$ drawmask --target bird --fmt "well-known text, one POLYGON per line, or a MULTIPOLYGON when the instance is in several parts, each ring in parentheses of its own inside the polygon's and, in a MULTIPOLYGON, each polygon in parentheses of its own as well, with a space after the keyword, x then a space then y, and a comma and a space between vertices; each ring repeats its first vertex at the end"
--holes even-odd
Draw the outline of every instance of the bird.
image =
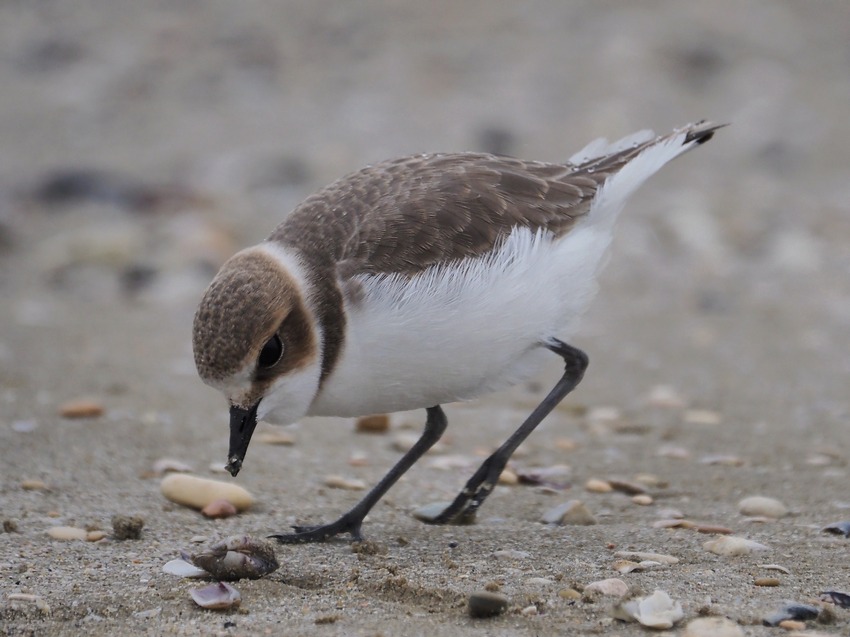
POLYGON ((342 534, 361 541, 364 518, 391 487, 442 436, 448 425, 442 405, 502 390, 532 377, 555 355, 564 361, 562 377, 516 431, 483 462, 454 500, 427 522, 443 525, 474 513, 492 491, 514 450, 582 379, 590 359, 583 351, 567 343, 597 290, 597 277, 608 255, 616 220, 628 197, 668 161, 710 140, 720 126, 704 120, 659 136, 645 129, 612 143, 599 138, 562 163, 548 163, 477 152, 418 154, 377 163, 343 177, 307 197, 260 243, 236 253, 222 265, 203 295, 194 318, 191 340, 199 378, 228 398, 230 431, 227 470, 235 477, 240 470, 258 421, 288 425, 306 416, 350 417, 425 408, 426 422, 420 438, 354 507, 330 523, 294 526, 292 532, 270 535, 281 543, 319 542, 342 534))

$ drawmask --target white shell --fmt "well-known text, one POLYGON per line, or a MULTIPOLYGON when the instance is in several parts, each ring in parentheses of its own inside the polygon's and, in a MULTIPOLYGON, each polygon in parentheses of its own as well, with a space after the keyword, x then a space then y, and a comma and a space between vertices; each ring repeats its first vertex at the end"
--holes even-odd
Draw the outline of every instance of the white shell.
POLYGON ((189 592, 194 602, 205 609, 226 609, 238 606, 241 602, 241 593, 229 584, 220 582, 200 588, 190 590, 189 592))
POLYGON ((626 621, 635 621, 645 626, 658 629, 666 629, 671 627, 685 616, 680 602, 674 602, 665 591, 656 590, 653 594, 647 597, 631 599, 618 605, 614 609, 614 617, 626 621))
POLYGON ((209 572, 197 567, 182 559, 175 559, 166 563, 163 567, 163 572, 183 578, 196 578, 209 577, 209 572))

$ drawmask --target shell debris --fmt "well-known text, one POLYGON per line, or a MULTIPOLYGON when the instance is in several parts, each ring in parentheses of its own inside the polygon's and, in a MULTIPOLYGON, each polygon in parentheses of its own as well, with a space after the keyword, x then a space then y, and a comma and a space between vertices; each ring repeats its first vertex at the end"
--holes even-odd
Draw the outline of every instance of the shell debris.
POLYGON ((242 579, 258 579, 278 569, 279 565, 272 542, 245 535, 229 537, 200 552, 192 554, 181 552, 181 557, 187 562, 208 572, 214 579, 232 581, 242 579))
POLYGON ((194 589, 190 589, 189 593, 195 603, 203 608, 213 610, 220 610, 233 608, 239 606, 241 602, 241 594, 232 586, 224 582, 220 582, 203 587, 194 589))

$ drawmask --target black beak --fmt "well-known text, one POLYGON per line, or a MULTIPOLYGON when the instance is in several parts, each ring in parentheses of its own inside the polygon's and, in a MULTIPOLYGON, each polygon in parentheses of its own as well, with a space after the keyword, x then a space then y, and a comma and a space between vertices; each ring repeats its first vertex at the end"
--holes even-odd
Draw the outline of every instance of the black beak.
POLYGON ((236 476, 240 470, 253 433, 257 424, 257 410, 259 405, 259 401, 248 409, 244 409, 235 405, 230 407, 230 443, 227 463, 225 468, 232 476, 236 476))

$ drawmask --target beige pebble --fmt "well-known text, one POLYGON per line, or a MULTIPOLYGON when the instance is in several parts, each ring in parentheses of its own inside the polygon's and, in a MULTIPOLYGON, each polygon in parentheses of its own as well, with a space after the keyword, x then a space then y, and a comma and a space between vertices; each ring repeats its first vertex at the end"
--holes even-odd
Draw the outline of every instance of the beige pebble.
POLYGON ((790 619, 779 622, 778 626, 788 631, 801 631, 805 630, 806 626, 805 622, 790 619))
POLYGON ((744 632, 736 623, 728 619, 720 617, 707 617, 695 619, 688 623, 683 632, 681 637, 744 637, 744 632))
POLYGON ((788 512, 787 507, 781 502, 775 498, 760 496, 752 496, 743 499, 738 503, 739 512, 744 515, 777 519, 785 516, 788 512))
POLYGON ((330 475, 325 478, 324 483, 327 487, 348 490, 364 490, 367 486, 363 480, 346 478, 338 475, 330 475))
POLYGON ((647 402, 651 405, 656 407, 673 408, 681 408, 686 405, 686 401, 676 389, 669 385, 657 385, 651 389, 647 396, 647 402))
POLYGON ((643 506, 647 506, 653 504, 654 500, 650 495, 646 494, 639 494, 632 497, 632 502, 638 505, 643 506))
POLYGON ((387 414, 378 414, 357 418, 355 422, 355 431, 359 433, 364 433, 379 434, 386 433, 390 428, 390 416, 387 414))
POLYGON ((671 555, 652 552, 628 551, 616 551, 615 556, 620 558, 643 561, 652 561, 664 564, 676 564, 679 562, 679 558, 671 555))
POLYGON ((558 591, 558 596, 563 599, 570 600, 577 600, 582 597, 581 593, 576 590, 572 588, 566 588, 558 591))
POLYGON ((597 520, 581 500, 571 500, 548 510, 541 517, 541 522, 546 524, 567 525, 592 525, 597 524, 597 520))
POLYGON ((613 491, 613 487, 606 481, 601 479, 591 478, 586 481, 584 488, 588 491, 596 493, 607 493, 613 491))
POLYGON ((101 416, 104 412, 104 408, 102 404, 97 401, 90 399, 75 399, 62 404, 59 409, 59 413, 62 417, 71 419, 86 418, 92 418, 101 416))
POLYGON ((781 582, 778 578, 772 577, 760 577, 754 579, 754 585, 758 586, 769 587, 775 587, 780 586, 781 582))
POLYGON ((88 532, 86 536, 86 541, 91 542, 96 542, 103 539, 108 535, 104 531, 98 530, 94 530, 88 532))
POLYGON ((237 510, 235 506, 226 499, 219 499, 211 502, 202 508, 201 513, 206 517, 213 519, 222 519, 230 517, 237 514, 237 510))
POLYGON ((20 485, 22 489, 32 491, 40 490, 41 491, 49 489, 48 485, 43 481, 34 479, 28 479, 22 481, 20 485))
POLYGON ((598 593, 602 595, 622 597, 628 593, 628 585, 622 580, 618 578, 611 578, 593 582, 587 585, 584 590, 585 594, 590 593, 598 593))
POLYGON ((703 544, 703 548, 708 551, 723 556, 735 556, 747 554, 756 551, 768 550, 767 546, 760 543, 745 538, 734 536, 723 536, 708 541, 703 544))
POLYGON ((253 496, 243 487, 233 484, 185 474, 176 473, 165 476, 160 485, 162 494, 172 502, 200 510, 212 502, 221 499, 229 501, 239 512, 251 507, 254 502, 253 496))
POLYGON ((519 482, 519 478, 517 474, 510 468, 506 467, 501 473, 498 480, 498 484, 508 486, 516 486, 519 482))
POLYGON ((690 409, 685 411, 683 418, 684 422, 689 424, 706 425, 719 425, 722 421, 721 415, 717 412, 704 409, 690 409))
POLYGON ((259 433, 256 437, 259 442, 270 445, 291 446, 295 444, 296 440, 292 433, 285 431, 265 431, 259 433))
POLYGON ((72 541, 79 540, 84 541, 87 539, 88 533, 85 529, 81 528, 66 526, 58 526, 54 527, 51 527, 47 532, 50 537, 57 540, 66 541, 72 541))

